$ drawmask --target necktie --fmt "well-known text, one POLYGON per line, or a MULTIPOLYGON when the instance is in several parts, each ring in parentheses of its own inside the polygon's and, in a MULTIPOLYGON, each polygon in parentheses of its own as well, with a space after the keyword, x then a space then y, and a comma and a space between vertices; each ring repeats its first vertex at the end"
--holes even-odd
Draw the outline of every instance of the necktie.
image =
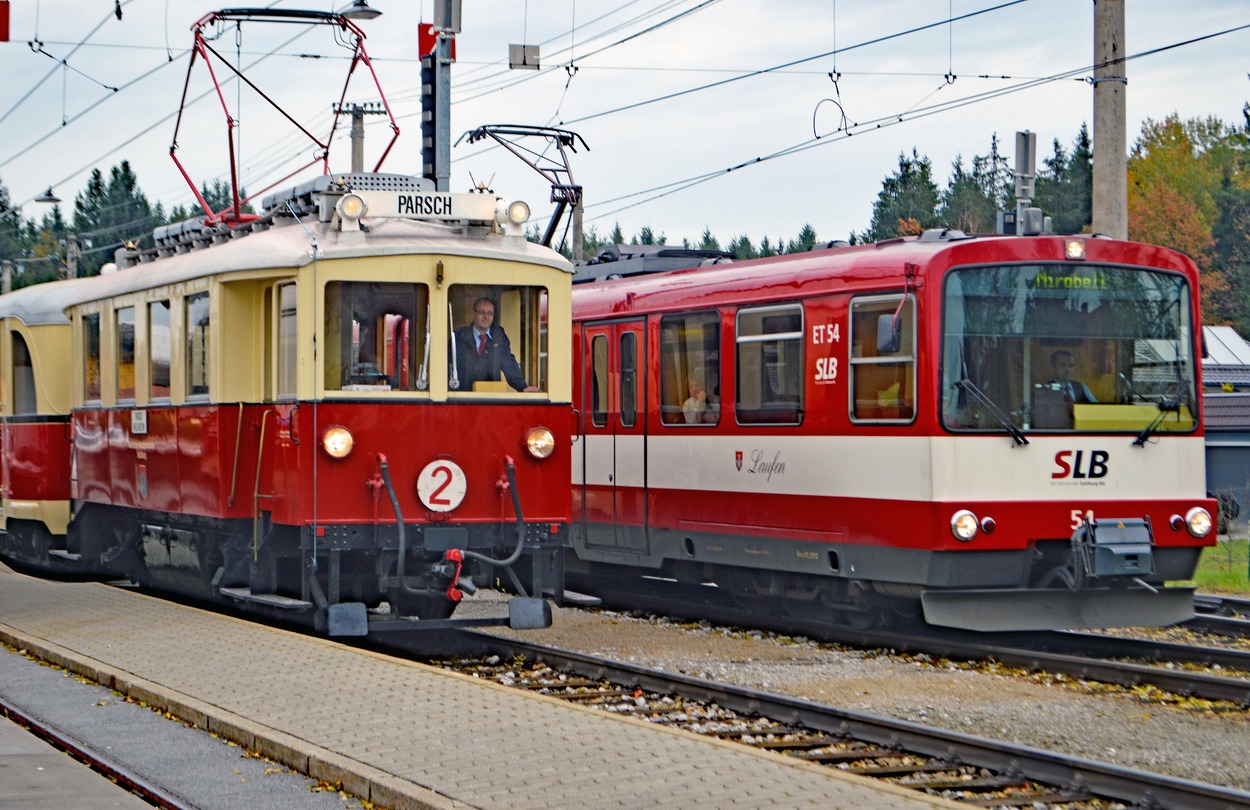
POLYGON ((1074 398, 1071 384, 1064 385, 1064 398, 1066 402, 1073 402, 1074 398))
POLYGON ((483 353, 486 340, 486 334, 480 333, 478 336, 478 343, 477 352, 480 356, 483 353))

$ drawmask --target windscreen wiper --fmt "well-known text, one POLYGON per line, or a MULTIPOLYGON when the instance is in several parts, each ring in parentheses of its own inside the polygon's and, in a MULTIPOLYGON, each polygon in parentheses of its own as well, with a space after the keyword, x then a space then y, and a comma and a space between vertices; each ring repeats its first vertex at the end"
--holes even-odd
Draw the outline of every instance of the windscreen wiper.
POLYGON ((1030 443, 1022 431, 1014 425, 1009 416, 1002 411, 987 395, 968 378, 955 381, 954 386, 973 395, 977 400, 987 408, 1013 440, 1013 446, 1026 445, 1030 443))
POLYGON ((1150 437, 1162 424, 1169 413, 1175 413, 1179 422, 1180 402, 1175 400, 1163 400, 1156 404, 1159 411, 1158 415, 1144 428, 1132 442, 1132 446, 1144 446, 1150 437))

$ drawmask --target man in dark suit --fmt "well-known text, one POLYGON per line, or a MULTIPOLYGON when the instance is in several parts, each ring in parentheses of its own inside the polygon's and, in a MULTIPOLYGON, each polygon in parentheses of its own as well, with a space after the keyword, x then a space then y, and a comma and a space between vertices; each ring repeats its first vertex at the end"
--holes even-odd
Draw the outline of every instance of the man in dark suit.
POLYGON ((501 374, 508 384, 517 391, 534 392, 540 389, 528 384, 510 346, 510 340, 501 326, 494 324, 496 306, 489 297, 480 297, 474 303, 473 323, 455 330, 455 374, 459 382, 458 391, 471 391, 475 382, 484 381, 500 381, 501 374))
POLYGON ((1083 383, 1073 378, 1076 362, 1075 358, 1072 352, 1065 350, 1056 350, 1051 357, 1051 362, 1054 376, 1051 382, 1051 386, 1062 393, 1065 402, 1080 404, 1091 404, 1098 402, 1088 387, 1083 383))

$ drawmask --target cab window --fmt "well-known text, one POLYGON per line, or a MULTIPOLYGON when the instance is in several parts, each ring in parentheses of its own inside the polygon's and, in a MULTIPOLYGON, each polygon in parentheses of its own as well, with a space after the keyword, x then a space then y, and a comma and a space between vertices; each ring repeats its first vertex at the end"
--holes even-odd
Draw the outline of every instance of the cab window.
POLYGON ((850 414, 853 421, 892 421, 909 422, 915 418, 915 390, 916 386, 915 341, 916 330, 914 298, 896 295, 855 298, 851 303, 850 414))
POLYGON ((544 287, 475 284, 456 284, 449 287, 448 385, 451 392, 497 393, 546 391, 549 379, 546 346, 547 291, 544 287))
POLYGON ((326 390, 359 391, 425 390, 428 386, 428 328, 429 306, 428 287, 420 284, 376 282, 331 282, 326 286, 325 329, 327 345, 324 368, 326 390))

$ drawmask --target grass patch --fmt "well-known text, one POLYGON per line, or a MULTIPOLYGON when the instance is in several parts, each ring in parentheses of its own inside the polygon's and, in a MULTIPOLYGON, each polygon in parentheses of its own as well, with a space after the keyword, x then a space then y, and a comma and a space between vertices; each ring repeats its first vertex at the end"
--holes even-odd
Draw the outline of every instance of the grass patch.
POLYGON ((1249 596, 1250 592, 1250 579, 1247 572, 1250 565, 1250 540, 1222 538, 1217 546, 1204 549, 1194 579, 1198 592, 1249 596))

